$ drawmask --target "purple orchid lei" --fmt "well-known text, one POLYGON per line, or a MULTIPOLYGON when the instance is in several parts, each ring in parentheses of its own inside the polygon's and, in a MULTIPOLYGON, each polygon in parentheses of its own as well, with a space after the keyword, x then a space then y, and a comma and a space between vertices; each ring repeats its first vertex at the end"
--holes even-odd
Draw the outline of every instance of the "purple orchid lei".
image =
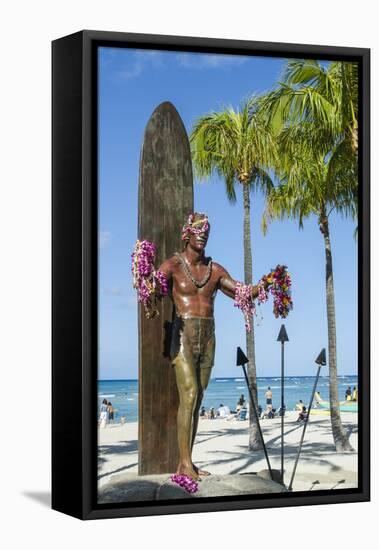
POLYGON ((173 474, 171 477, 171 481, 175 483, 183 488, 189 493, 194 493, 198 491, 198 482, 194 480, 190 477, 186 475, 182 474, 173 474))
MULTIPOLYGON (((287 270, 287 266, 283 265, 277 265, 269 274, 262 277, 258 283, 258 294, 257 298, 258 304, 264 303, 268 300, 269 292, 273 297, 273 313, 276 318, 280 317, 285 318, 293 308, 293 303, 291 295, 291 289, 292 283, 290 275, 287 270)), ((245 321, 245 325, 247 332, 251 332, 251 321, 252 315, 257 311, 252 297, 253 285, 249 284, 237 283, 235 291, 235 297, 234 306, 239 308, 244 315, 245 321)))
POLYGON ((191 234, 196 235, 203 233, 209 232, 209 223, 207 215, 203 213, 197 213, 198 216, 204 218, 199 220, 195 221, 195 213, 190 213, 188 218, 182 229, 182 240, 188 239, 191 234), (198 225, 198 227, 195 226, 198 225))
POLYGON ((253 314, 255 314, 256 308, 253 299, 252 300, 253 285, 240 283, 236 283, 234 306, 240 308, 244 316, 245 321, 245 325, 247 332, 251 332, 251 319, 253 314))
POLYGON ((151 318, 158 314, 157 301, 159 298, 168 294, 168 284, 165 274, 154 268, 154 264, 156 253, 156 248, 154 244, 146 240, 137 240, 132 256, 132 263, 133 285, 137 290, 138 301, 143 304, 147 318, 151 318))

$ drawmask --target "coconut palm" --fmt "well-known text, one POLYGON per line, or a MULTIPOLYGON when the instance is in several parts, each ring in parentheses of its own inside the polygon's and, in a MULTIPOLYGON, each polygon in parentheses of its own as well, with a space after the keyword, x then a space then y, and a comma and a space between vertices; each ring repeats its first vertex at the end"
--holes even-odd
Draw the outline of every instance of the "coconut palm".
POLYGON ((286 126, 300 122, 307 122, 312 124, 313 128, 308 137, 310 146, 326 157, 330 158, 330 167, 331 179, 340 177, 343 170, 357 172, 358 137, 358 67, 357 63, 339 62, 331 63, 326 67, 314 60, 289 60, 283 74, 283 80, 278 87, 266 96, 264 100, 264 108, 270 120, 273 130, 276 135, 286 126))
POLYGON ((348 451, 352 449, 342 425, 339 408, 337 370, 336 330, 332 254, 330 235, 329 218, 332 211, 357 219, 358 180, 357 173, 357 90, 355 80, 356 71, 352 64, 334 63, 327 68, 314 61, 301 60, 288 62, 282 84, 265 99, 265 107, 278 137, 281 163, 281 184, 269 196, 263 222, 264 229, 267 229, 267 222, 273 219, 286 217, 298 219, 301 228, 305 217, 315 214, 324 240, 326 260, 326 296, 329 358, 330 406, 333 437, 337 451, 348 451))
MULTIPOLYGON (((242 187, 244 213, 243 226, 244 274, 246 284, 251 284, 253 279, 252 247, 250 222, 251 218, 251 208, 250 197, 251 191, 260 190, 267 194, 273 186, 268 168, 276 163, 276 146, 269 127, 260 110, 260 102, 258 97, 252 97, 242 103, 241 107, 236 110, 230 107, 218 112, 213 111, 198 118, 195 122, 190 138, 195 173, 199 178, 207 179, 214 175, 218 176, 225 184, 227 196, 231 203, 236 203, 236 186, 238 182, 242 187)), ((248 361, 248 377, 257 404, 256 361, 255 356, 254 325, 252 320, 250 333, 246 332, 246 344, 248 361)), ((249 447, 253 450, 262 449, 262 444, 254 415, 250 415, 250 424, 249 447)))

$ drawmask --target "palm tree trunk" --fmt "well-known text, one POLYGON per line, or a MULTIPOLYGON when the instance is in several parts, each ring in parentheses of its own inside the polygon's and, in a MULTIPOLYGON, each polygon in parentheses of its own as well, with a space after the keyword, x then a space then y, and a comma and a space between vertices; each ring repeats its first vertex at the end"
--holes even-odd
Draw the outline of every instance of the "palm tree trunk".
POLYGON ((338 390, 337 368, 336 345, 336 328, 335 311, 334 288, 333 277, 332 254, 330 240, 328 219, 324 214, 321 219, 321 223, 320 227, 324 237, 326 260, 326 298, 327 314, 328 336, 329 374, 330 410, 333 438, 337 452, 354 451, 353 447, 350 445, 348 437, 342 425, 340 413, 338 390))
MULTIPOLYGON (((250 190, 248 184, 243 184, 244 225, 243 226, 244 252, 244 268, 245 284, 252 284, 253 273, 252 270, 252 251, 250 221, 250 190)), ((251 319, 251 333, 246 332, 246 341, 247 357, 249 361, 247 369, 249 382, 255 401, 255 405, 258 406, 257 393, 256 366, 255 352, 254 318, 251 319)), ((263 448, 255 416, 252 412, 253 403, 250 402, 250 409, 249 422, 250 426, 249 435, 249 446, 250 450, 259 450, 263 448)))

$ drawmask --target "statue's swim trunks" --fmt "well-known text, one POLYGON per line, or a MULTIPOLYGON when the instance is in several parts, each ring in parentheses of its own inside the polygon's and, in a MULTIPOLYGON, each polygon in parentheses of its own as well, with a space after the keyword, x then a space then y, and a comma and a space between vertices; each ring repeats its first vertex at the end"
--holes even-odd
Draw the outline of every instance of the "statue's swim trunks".
POLYGON ((215 347, 215 326, 213 318, 195 317, 186 318, 176 317, 173 324, 170 354, 173 363, 175 366, 175 360, 179 359, 191 364, 195 367, 206 368, 210 368, 214 365, 215 347))

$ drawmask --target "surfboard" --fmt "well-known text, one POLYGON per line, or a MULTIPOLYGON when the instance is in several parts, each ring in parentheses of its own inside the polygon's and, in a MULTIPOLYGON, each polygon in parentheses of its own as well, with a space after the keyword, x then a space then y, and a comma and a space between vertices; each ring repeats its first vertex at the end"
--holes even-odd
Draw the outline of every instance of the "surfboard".
MULTIPOLYGON (((138 231, 139 239, 146 239, 155 243, 157 250, 156 267, 182 247, 181 229, 186 218, 193 209, 193 176, 189 140, 182 120, 172 103, 164 102, 155 109, 149 120, 145 129, 140 161, 139 184, 139 202, 138 231)), ((159 307, 159 317, 152 319, 146 319, 141 304, 139 307, 139 475, 170 473, 177 471, 178 454, 176 420, 178 405, 178 396, 174 371, 169 356, 170 329, 175 309, 169 297, 165 297, 159 307)))
MULTIPOLYGON (((358 412, 358 403, 355 401, 340 401, 339 403, 339 407, 341 412, 358 412)), ((321 408, 325 410, 326 410, 330 409, 330 405, 329 401, 319 401, 318 403, 321 408)))

